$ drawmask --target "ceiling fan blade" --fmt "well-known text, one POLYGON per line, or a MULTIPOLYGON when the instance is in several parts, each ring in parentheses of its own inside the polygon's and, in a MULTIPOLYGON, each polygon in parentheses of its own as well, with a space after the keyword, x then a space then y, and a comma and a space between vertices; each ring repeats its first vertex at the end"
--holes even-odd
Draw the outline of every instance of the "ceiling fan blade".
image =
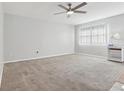
POLYGON ((69 9, 62 5, 57 5, 60 7, 68 11, 69 9))
POLYGON ((84 2, 82 3, 77 6, 73 8, 72 7, 72 11, 73 11, 83 6, 88 5, 86 4, 88 3, 84 2))
POLYGON ((78 11, 74 11, 74 13, 83 13, 84 14, 88 12, 86 11, 80 11, 76 10, 78 11))
POLYGON ((65 13, 67 12, 57 12, 59 13, 54 13, 54 15, 56 15, 65 13))

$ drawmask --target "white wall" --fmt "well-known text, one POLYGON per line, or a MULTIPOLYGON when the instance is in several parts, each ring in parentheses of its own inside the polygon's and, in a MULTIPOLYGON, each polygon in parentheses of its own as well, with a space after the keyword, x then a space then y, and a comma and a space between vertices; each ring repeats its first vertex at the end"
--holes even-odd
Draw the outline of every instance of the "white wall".
POLYGON ((0 3, 0 63, 3 59, 3 14, 2 7, 2 3, 0 3))
POLYGON ((3 62, 2 64, 3 60, 3 14, 2 3, 0 3, 0 86, 1 84, 2 75, 3 69, 3 62))
POLYGON ((49 56, 66 54, 75 52, 74 51, 74 27, 70 25, 59 24, 57 23, 52 23, 44 21, 39 20, 37 19, 33 19, 25 17, 12 15, 8 14, 5 14, 4 31, 4 47, 5 45, 4 53, 5 61, 21 60, 26 59, 41 57, 45 57, 49 56), (37 55, 36 51, 40 51, 39 52, 37 55))
MULTIPOLYGON (((90 22, 83 24, 76 25, 75 28, 78 28, 76 27, 80 25, 87 26, 99 24, 107 24, 109 25, 110 37, 114 34, 117 33, 119 33, 121 37, 119 41, 113 40, 109 40, 112 41, 116 46, 123 47, 124 47, 124 14, 121 15, 115 16, 108 18, 103 19, 91 22, 90 22)), ((78 31, 76 29, 75 32, 75 49, 76 53, 84 53, 89 54, 102 56, 106 57, 107 55, 107 46, 79 46, 78 42, 79 40, 77 39, 79 39, 78 35, 78 31)))

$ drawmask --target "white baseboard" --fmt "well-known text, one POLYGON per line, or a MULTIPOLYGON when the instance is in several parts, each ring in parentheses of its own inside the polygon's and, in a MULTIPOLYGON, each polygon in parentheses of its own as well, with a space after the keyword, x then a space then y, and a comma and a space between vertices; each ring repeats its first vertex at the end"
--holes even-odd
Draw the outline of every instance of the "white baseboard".
POLYGON ((88 56, 100 58, 105 59, 107 59, 107 57, 96 55, 83 53, 76 53, 74 54, 79 54, 88 56))
POLYGON ((88 56, 96 57, 106 59, 107 57, 95 55, 91 54, 81 53, 62 53, 64 54, 59 54, 46 56, 37 57, 33 58, 21 59, 17 60, 5 61, 2 63, 10 63, 17 62, 30 60, 39 59, 46 58, 59 56, 73 54, 80 54, 88 56))
POLYGON ((61 53, 63 54, 58 54, 54 55, 44 56, 32 58, 22 59, 17 60, 5 61, 2 63, 9 63, 18 62, 31 60, 38 59, 46 58, 59 56, 66 55, 73 54, 75 53, 61 53))
POLYGON ((1 88, 2 78, 3 70, 4 64, 2 63, 0 63, 0 86, 1 88))

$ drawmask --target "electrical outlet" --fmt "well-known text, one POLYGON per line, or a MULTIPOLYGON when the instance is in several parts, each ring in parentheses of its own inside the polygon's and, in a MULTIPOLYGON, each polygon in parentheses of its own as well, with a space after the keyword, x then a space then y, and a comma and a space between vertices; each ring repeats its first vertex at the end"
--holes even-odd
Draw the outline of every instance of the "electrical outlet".
POLYGON ((36 51, 36 54, 40 53, 38 52, 40 51, 36 51))

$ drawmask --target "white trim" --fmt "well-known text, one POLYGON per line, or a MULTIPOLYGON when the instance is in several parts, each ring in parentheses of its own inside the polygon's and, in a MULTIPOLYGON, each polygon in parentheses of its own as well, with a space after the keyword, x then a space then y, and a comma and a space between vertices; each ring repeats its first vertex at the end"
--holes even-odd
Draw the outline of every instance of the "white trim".
POLYGON ((124 62, 124 49, 122 47, 121 56, 121 61, 124 62))
POLYGON ((4 63, 0 63, 0 89, 1 87, 2 79, 3 71, 4 63))
POLYGON ((99 24, 97 25, 92 25, 87 27, 83 27, 81 24, 81 28, 79 25, 79 45, 87 45, 91 46, 89 45, 98 46, 103 46, 107 45, 109 40, 108 39, 109 34, 108 36, 109 33, 107 32, 109 32, 108 28, 108 24, 99 24), (95 28, 96 29, 98 30, 99 28, 102 29, 103 34, 98 34, 98 31, 96 35, 93 35, 92 31, 93 33, 95 28), (98 36, 103 36, 104 37, 101 42, 100 44, 98 41, 98 36), (93 38, 94 36, 97 37, 97 41, 95 44, 93 41, 94 39, 93 38), (82 37, 85 37, 86 41, 83 42, 82 39, 83 41, 82 37), (83 36, 84 33, 81 32, 87 32, 87 31, 90 33, 85 33, 85 36, 84 34, 83 36), (89 38, 89 42, 87 42, 87 36, 89 38), (105 42, 102 41, 105 40, 105 42))
POLYGON ((33 58, 21 59, 8 61, 4 61, 3 63, 9 63, 18 62, 31 60, 38 59, 46 58, 59 56, 71 54, 75 54, 73 53, 62 53, 64 54, 59 54, 46 56, 37 57, 33 58))
POLYGON ((79 54, 88 56, 100 58, 105 59, 107 59, 107 57, 97 55, 84 53, 76 53, 74 54, 79 54))

